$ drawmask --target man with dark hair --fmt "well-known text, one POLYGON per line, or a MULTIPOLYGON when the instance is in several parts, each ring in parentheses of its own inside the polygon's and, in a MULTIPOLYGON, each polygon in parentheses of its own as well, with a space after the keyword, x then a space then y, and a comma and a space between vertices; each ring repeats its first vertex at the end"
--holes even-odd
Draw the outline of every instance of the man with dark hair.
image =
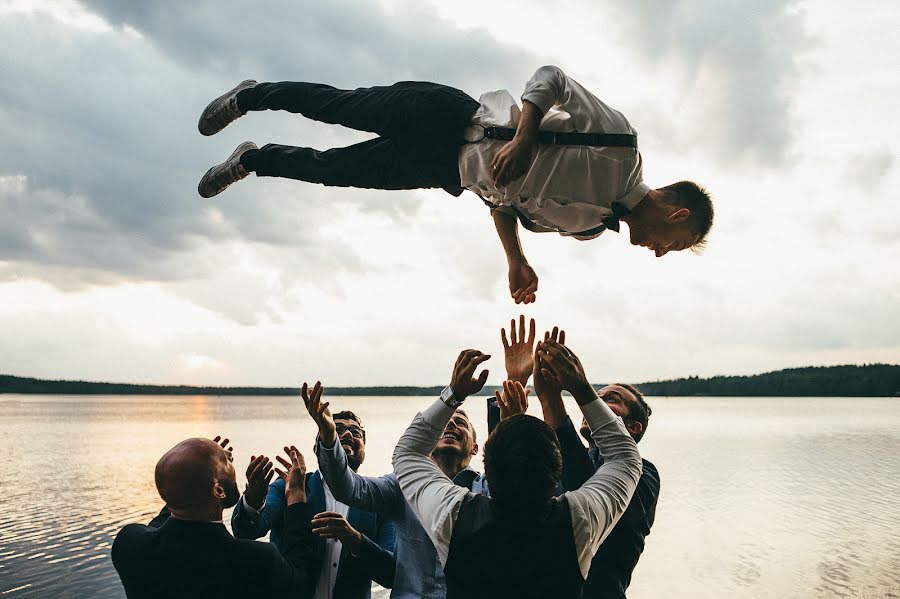
MULTIPOLYGON (((156 488, 167 505, 149 526, 129 524, 118 533, 112 547, 112 559, 129 599, 188 598, 242 599, 258 597, 307 599, 311 597, 319 565, 310 528, 312 512, 307 500, 305 461, 295 447, 286 448, 291 462, 281 459, 287 470, 282 472, 287 506, 284 511, 283 541, 279 549, 267 543, 235 539, 222 524, 222 512, 237 502, 239 493, 227 439, 220 445, 214 441, 198 438, 186 439, 165 453, 155 467, 156 488)), ((272 464, 264 455, 254 459, 253 467, 268 471, 272 464)))
MULTIPOLYGON (((477 496, 454 485, 428 457, 449 418, 466 398, 480 390, 488 378, 486 369, 476 380, 473 372, 490 357, 476 350, 463 350, 454 366, 451 382, 435 403, 417 415, 398 443, 393 456, 394 469, 405 497, 433 541, 446 573, 449 598, 472 597, 579 598, 594 553, 627 506, 641 473, 640 457, 621 420, 596 396, 577 357, 565 346, 550 340, 537 345, 541 364, 573 395, 591 426, 593 437, 606 461, 580 489, 552 496, 561 479, 562 460, 554 432, 544 422, 522 413, 503 419, 486 442, 485 466, 492 497, 477 496)), ((507 382, 506 392, 518 394, 518 404, 524 402, 525 391, 519 384, 507 382)))
MULTIPOLYGON (((348 463, 348 458, 338 445, 335 425, 337 416, 332 417, 329 412, 329 403, 321 401, 323 389, 318 383, 309 394, 304 389, 303 397, 308 412, 320 429, 317 452, 321 474, 336 498, 355 508, 371 511, 391 520, 396 526, 396 571, 391 594, 392 599, 443 599, 447 594, 445 574, 436 550, 427 533, 404 497, 395 473, 379 477, 360 476, 348 463)), ((464 410, 457 410, 447 422, 440 437, 430 455, 430 459, 445 476, 461 489, 477 494, 489 494, 486 480, 476 471, 469 467, 469 463, 479 450, 475 429, 464 410)))
MULTIPOLYGON (((574 426, 567 414, 562 399, 562 391, 554 377, 542 375, 540 364, 535 365, 534 357, 535 322, 532 318, 526 333, 524 316, 520 316, 518 331, 515 321, 511 321, 509 342, 505 329, 501 329, 508 378, 516 381, 524 387, 533 373, 535 390, 542 407, 545 422, 554 430, 560 446, 563 462, 561 491, 577 490, 603 463, 603 459, 593 442, 590 425, 583 421, 579 432, 588 441, 589 450, 582 445, 574 426)), ((660 489, 660 477, 655 465, 642 458, 642 473, 635 492, 625 512, 595 555, 583 592, 584 599, 623 598, 655 518, 655 512, 660 489)), ((652 411, 639 390, 632 384, 619 383, 601 388, 597 395, 621 419, 636 444, 643 438, 652 411)), ((488 405, 489 427, 493 428, 499 419, 499 406, 492 402, 488 405)), ((545 340, 565 342, 565 332, 554 327, 553 331, 545 333, 545 340)))
MULTIPOLYGON (((308 475, 309 502, 315 514, 311 523, 313 534, 317 536, 316 548, 321 564, 316 580, 314 599, 368 599, 371 595, 372 580, 389 589, 393 585, 395 567, 394 552, 394 525, 387 519, 370 511, 355 509, 337 499, 319 472, 313 472, 308 475)), ((248 483, 244 494, 232 513, 232 528, 236 537, 256 539, 271 531, 270 542, 280 547, 284 540, 283 532, 285 501, 285 488, 282 479, 277 479, 269 485, 270 478, 258 473, 253 477, 248 470, 248 483)), ((365 460, 365 431, 359 418, 351 411, 338 412, 335 419, 336 435, 340 440, 338 446, 355 472, 365 460)))
POLYGON ((261 83, 248 79, 212 101, 202 113, 197 127, 203 135, 213 135, 249 111, 286 110, 316 120, 376 134, 375 138, 348 147, 325 150, 269 144, 259 148, 251 142, 242 142, 224 162, 209 169, 197 188, 202 197, 212 197, 248 175, 284 177, 331 186, 388 189, 442 188, 456 197, 468 188, 488 205, 508 262, 509 290, 516 303, 533 303, 539 280, 524 255, 518 236, 518 223, 532 232, 554 232, 579 239, 594 239, 608 229, 619 231, 621 220, 629 225, 631 243, 652 250, 657 256, 701 245, 712 225, 713 209, 709 194, 691 182, 689 191, 683 182, 653 190, 644 181, 636 132, 623 114, 604 103, 554 65, 539 68, 524 87, 521 109, 507 90, 484 93, 478 101, 457 89, 429 82, 402 82, 389 86, 341 90, 327 85, 299 82, 261 83))

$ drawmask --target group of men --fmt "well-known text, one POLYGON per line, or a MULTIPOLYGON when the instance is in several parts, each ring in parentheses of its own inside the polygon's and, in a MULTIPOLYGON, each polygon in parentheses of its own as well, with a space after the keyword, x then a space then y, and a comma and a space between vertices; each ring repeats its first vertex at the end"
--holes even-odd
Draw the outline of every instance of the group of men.
POLYGON ((244 494, 239 493, 228 440, 189 438, 168 451, 156 464, 156 487, 167 505, 148 526, 133 524, 121 529, 112 547, 113 561, 129 597, 223 597, 368 598, 373 581, 391 589, 394 598, 521 597, 624 597, 654 518, 660 483, 656 467, 639 456, 636 445, 646 430, 651 410, 636 387, 619 383, 595 391, 577 357, 565 343, 565 332, 553 328, 535 345, 535 323, 511 322, 509 339, 501 329, 507 379, 488 404, 489 435, 484 445, 484 476, 469 466, 480 449, 474 425, 462 407, 467 398, 483 389, 488 371, 475 372, 490 356, 475 350, 463 350, 454 366, 450 383, 433 404, 417 415, 394 448, 393 472, 376 478, 357 473, 365 459, 367 433, 359 417, 349 411, 332 412, 319 382, 300 391, 307 411, 318 427, 315 449, 320 471, 308 473, 303 456, 294 444, 284 448, 284 457, 251 456, 244 494), (590 447, 585 448, 562 403, 563 390, 573 395, 583 414, 581 433, 590 447), (542 409, 544 420, 526 415, 529 378, 542 409), (222 522, 223 510, 233 507, 231 536, 222 522), (270 543, 255 541, 269 533, 270 543))
MULTIPOLYGON (((225 597, 366 598, 375 580, 398 598, 542 597, 624 597, 654 518, 660 483, 655 466, 639 456, 636 445, 646 430, 651 410, 636 387, 618 383, 596 391, 557 327, 535 345, 535 324, 521 319, 502 332, 507 379, 488 406, 489 434, 484 444, 484 476, 468 466, 479 450, 475 428, 461 405, 487 382, 487 369, 474 373, 490 356, 471 349, 460 353, 448 386, 433 404, 417 415, 395 446, 392 473, 374 478, 357 473, 365 459, 366 432, 360 419, 351 411, 331 412, 320 383, 301 389, 306 408, 320 430, 314 445, 320 471, 309 473, 297 446, 284 447, 284 457, 251 456, 244 495, 238 489, 227 440, 189 439, 169 450, 156 465, 156 485, 167 506, 148 526, 126 525, 113 544, 112 557, 129 597, 225 597), (567 390, 581 408, 584 447, 561 399, 567 390), (530 377, 545 418, 526 416, 530 377), (233 507, 231 536, 222 522, 223 510, 233 507), (269 533, 270 544, 255 541, 269 533)), ((197 189, 202 197, 213 197, 252 173, 332 186, 386 189, 442 188, 456 197, 468 189, 488 205, 507 260, 509 291, 516 303, 535 302, 539 279, 523 253, 517 227, 587 240, 627 223, 631 242, 658 255, 703 247, 714 219, 711 197, 701 186, 686 180, 654 189, 645 184, 636 133, 629 121, 555 66, 540 67, 525 85, 521 108, 507 90, 484 93, 478 101, 458 89, 431 82, 408 82, 351 90, 304 82, 259 83, 248 79, 211 101, 199 117, 198 130, 212 136, 250 111, 280 110, 374 134, 373 138, 351 146, 320 151, 312 148, 245 142, 203 176, 197 189)))

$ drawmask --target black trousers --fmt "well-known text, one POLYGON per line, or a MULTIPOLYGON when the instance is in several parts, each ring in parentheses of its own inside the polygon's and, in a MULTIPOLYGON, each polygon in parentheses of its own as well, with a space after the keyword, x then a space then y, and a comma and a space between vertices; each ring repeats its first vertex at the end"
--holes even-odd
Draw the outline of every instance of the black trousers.
POLYGON ((301 82, 260 83, 238 96, 241 110, 282 110, 301 114, 311 119, 373 133, 379 137, 346 147, 320 151, 310 148, 269 144, 264 146, 253 156, 252 167, 259 176, 284 177, 332 186, 385 189, 443 188, 453 195, 461 194, 458 166, 458 150, 463 141, 463 130, 479 106, 478 102, 460 90, 429 82, 402 82, 389 86, 341 90, 327 85, 301 82))

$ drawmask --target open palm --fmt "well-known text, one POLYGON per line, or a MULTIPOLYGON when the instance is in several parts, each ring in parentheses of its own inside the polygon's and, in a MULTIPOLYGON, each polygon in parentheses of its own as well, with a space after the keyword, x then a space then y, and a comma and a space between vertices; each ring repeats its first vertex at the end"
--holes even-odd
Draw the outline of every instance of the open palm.
POLYGON ((519 382, 524 386, 533 372, 534 359, 535 319, 530 319, 529 329, 526 335, 525 318, 523 314, 519 320, 518 329, 514 318, 510 323, 510 335, 508 341, 505 329, 501 328, 501 338, 503 343, 506 369, 508 379, 519 382))

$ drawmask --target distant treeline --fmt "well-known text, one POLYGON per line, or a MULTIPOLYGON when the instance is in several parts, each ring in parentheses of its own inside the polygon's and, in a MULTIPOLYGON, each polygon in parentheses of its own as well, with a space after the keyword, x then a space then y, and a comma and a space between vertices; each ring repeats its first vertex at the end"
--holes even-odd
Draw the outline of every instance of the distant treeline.
MULTIPOLYGON (((638 385, 647 396, 842 396, 847 397, 900 396, 900 365, 873 364, 860 366, 851 365, 841 366, 796 368, 749 376, 719 376, 708 378, 693 377, 644 383, 638 385)), ((35 394, 148 395, 206 395, 261 396, 298 395, 298 388, 248 387, 210 387, 147 385, 39 379, 0 375, 0 393, 35 394)), ((332 395, 355 396, 434 396, 440 393, 442 386, 424 387, 406 386, 380 387, 329 387, 327 392, 332 395)), ((497 387, 486 387, 480 395, 492 395, 497 387)))
POLYGON ((855 365, 795 368, 748 376, 719 376, 708 378, 691 377, 664 381, 643 383, 638 385, 644 393, 651 396, 822 396, 857 397, 900 396, 900 365, 873 364, 859 366, 855 365))

